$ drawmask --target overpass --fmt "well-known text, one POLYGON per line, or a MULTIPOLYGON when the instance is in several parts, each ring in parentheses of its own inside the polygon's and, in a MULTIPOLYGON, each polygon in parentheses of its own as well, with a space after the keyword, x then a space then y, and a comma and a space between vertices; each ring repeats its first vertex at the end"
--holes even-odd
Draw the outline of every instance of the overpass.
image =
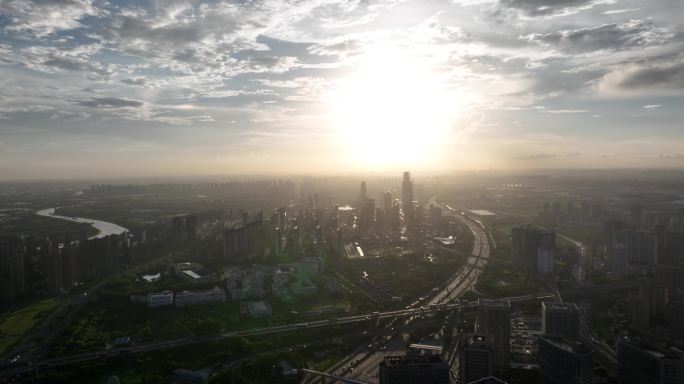
MULTIPOLYGON (((342 326, 358 324, 365 322, 376 322, 381 319, 388 319, 402 317, 432 315, 442 312, 446 313, 450 311, 474 308, 478 306, 477 301, 462 301, 438 304, 430 304, 426 306, 365 314, 272 326, 248 330, 233 331, 210 336, 187 337, 128 346, 120 348, 87 352, 37 361, 25 361, 3 367, 0 371, 0 377, 4 377, 41 371, 46 369, 87 362, 98 359, 166 349, 218 341, 230 338, 241 337, 260 336, 301 331, 336 326, 342 326)), ((601 292, 630 289, 638 287, 638 282, 629 281, 575 289, 561 292, 563 296, 576 296, 593 295, 601 292)), ((554 299, 554 292, 541 292, 518 296, 502 298, 499 300, 508 300, 512 303, 548 299, 554 299)))

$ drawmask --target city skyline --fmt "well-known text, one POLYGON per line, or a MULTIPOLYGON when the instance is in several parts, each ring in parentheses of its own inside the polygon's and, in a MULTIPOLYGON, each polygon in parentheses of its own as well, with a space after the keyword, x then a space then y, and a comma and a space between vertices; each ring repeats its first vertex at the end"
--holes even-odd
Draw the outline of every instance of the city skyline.
POLYGON ((53 2, 10 0, 0 6, 0 180, 59 178, 348 172, 445 171, 459 169, 598 168, 681 168, 684 164, 681 127, 684 78, 682 3, 678 1, 563 0, 547 4, 535 0, 374 1, 255 1, 234 3, 170 1, 116 1, 80 0, 53 2))

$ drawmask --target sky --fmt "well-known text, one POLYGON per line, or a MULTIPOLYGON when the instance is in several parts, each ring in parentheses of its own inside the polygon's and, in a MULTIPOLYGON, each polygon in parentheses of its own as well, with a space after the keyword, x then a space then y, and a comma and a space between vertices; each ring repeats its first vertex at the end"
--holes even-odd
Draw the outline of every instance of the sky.
POLYGON ((681 0, 329 0, 197 1, 0 0, 0 180, 20 179, 274 173, 313 173, 414 170, 569 168, 682 168, 684 161, 684 5, 681 0))

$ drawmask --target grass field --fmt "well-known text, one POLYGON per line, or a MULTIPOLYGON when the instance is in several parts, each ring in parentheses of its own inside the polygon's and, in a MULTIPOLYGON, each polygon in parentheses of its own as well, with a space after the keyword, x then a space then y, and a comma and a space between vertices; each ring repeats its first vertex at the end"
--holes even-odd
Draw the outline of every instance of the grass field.
POLYGON ((59 303, 54 299, 51 298, 38 301, 11 312, 4 315, 0 321, 0 356, 6 354, 11 347, 23 339, 28 331, 38 324, 40 320, 49 314, 59 303))

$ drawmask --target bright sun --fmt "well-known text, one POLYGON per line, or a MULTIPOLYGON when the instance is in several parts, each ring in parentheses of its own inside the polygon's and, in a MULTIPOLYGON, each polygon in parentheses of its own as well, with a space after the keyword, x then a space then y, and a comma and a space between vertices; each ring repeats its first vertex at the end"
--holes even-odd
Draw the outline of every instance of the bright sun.
POLYGON ((421 164, 427 164, 436 159, 440 145, 447 139, 450 119, 449 98, 441 80, 426 64, 390 49, 377 49, 363 56, 356 71, 341 81, 332 98, 333 116, 354 163, 367 168, 415 166, 421 164))

